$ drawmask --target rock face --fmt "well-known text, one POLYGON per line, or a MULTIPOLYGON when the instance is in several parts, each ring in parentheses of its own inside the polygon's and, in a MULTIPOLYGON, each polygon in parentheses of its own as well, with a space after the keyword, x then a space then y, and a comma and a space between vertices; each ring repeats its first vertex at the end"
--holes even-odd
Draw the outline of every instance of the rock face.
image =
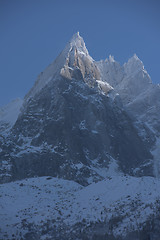
MULTIPOLYGON (((90 57, 86 48, 83 40, 77 32, 72 38, 65 48, 53 63, 41 74, 30 92, 26 95, 21 113, 13 127, 10 135, 7 140, 7 144, 2 144, 1 158, 5 161, 9 161, 11 165, 9 172, 11 180, 20 179, 27 177, 50 175, 74 180, 84 185, 86 185, 93 181, 97 181, 108 175, 107 174, 108 167, 111 161, 115 161, 120 171, 133 175, 153 174, 152 165, 152 155, 148 150, 147 145, 140 137, 131 119, 121 105, 118 97, 110 98, 108 93, 114 89, 101 78, 101 73, 97 63, 90 57), (103 168, 106 174, 100 173, 103 168)), ((111 62, 117 68, 114 61, 111 62)))

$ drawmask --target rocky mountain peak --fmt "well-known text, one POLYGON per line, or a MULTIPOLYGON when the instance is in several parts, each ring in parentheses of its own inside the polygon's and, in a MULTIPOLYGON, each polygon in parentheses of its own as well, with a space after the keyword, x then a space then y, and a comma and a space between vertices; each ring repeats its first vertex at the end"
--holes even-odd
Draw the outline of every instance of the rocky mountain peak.
POLYGON ((80 35, 78 31, 77 33, 74 34, 69 42, 70 43, 68 43, 71 48, 75 48, 79 51, 84 54, 89 55, 88 51, 85 45, 85 43, 83 39, 80 35))
POLYGON ((27 101, 31 98, 32 98, 45 87, 45 85, 49 84, 50 81, 54 81, 57 77, 60 73, 60 75, 69 79, 82 79, 87 82, 88 82, 88 78, 91 78, 95 80, 100 78, 100 74, 97 67, 92 58, 89 54, 84 42, 83 38, 79 35, 79 31, 77 33, 73 35, 71 39, 67 44, 64 49, 54 61, 54 62, 49 65, 44 71, 40 73, 33 87, 25 97, 27 101))
POLYGON ((143 70, 144 70, 144 65, 143 63, 135 53, 128 61, 128 62, 124 64, 124 69, 127 75, 130 75, 135 74, 140 71, 143 70))
POLYGON ((112 63, 115 62, 114 57, 115 56, 109 55, 109 57, 108 61, 112 63))
POLYGON ((96 80, 100 78, 100 74, 98 69, 93 59, 89 54, 84 42, 83 38, 79 35, 79 32, 73 35, 73 36, 66 46, 64 50, 62 52, 60 56, 62 56, 65 58, 63 67, 61 69, 60 74, 64 77, 68 78, 69 79, 82 79, 87 83, 92 86, 94 85, 96 80), (92 82, 89 81, 92 79, 92 82))

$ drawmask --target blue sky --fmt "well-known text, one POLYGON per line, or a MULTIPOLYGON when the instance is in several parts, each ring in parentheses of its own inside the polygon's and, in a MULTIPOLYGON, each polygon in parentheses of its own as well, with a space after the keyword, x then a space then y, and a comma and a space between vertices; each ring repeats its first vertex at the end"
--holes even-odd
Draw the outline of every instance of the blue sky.
POLYGON ((0 106, 7 103, 17 97, 23 97, 33 85, 38 74, 55 59, 75 32, 79 31, 85 42, 91 56, 96 60, 104 59, 111 54, 122 64, 128 60, 135 52, 143 62, 154 83, 160 83, 159 71, 160 65, 160 1, 158 0, 77 0, 0 0, 0 81, 1 85, 0 90, 0 106))

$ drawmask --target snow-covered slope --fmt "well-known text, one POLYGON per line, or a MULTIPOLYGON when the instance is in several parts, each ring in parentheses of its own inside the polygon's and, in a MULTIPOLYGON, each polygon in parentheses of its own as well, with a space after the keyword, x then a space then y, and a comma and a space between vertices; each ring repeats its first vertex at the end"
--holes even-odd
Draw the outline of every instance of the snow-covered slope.
POLYGON ((0 108, 0 134, 4 134, 8 132, 11 127, 13 126, 17 119, 20 112, 21 106, 22 108, 23 100, 19 98, 17 98, 8 104, 0 108))
POLYGON ((128 176, 113 176, 94 184, 84 187, 74 182, 50 177, 33 178, 0 185, 1 199, 0 203, 1 207, 1 213, 0 217, 1 225, 0 239, 38 239, 83 239, 83 236, 88 237, 87 239, 95 239, 92 237, 96 234, 102 236, 106 234, 114 235, 116 240, 123 238, 130 232, 138 230, 140 233, 146 225, 146 220, 158 214, 157 210, 160 206, 159 197, 160 199, 160 181, 150 177, 137 178, 128 176), (99 227, 95 227, 98 222, 99 227), (78 230, 80 226, 81 231, 78 230))

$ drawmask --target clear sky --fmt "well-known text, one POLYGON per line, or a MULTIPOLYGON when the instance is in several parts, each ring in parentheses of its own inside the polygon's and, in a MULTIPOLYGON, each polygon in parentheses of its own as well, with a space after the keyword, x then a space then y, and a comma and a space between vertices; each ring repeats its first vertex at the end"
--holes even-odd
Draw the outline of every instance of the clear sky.
POLYGON ((160 0, 42 0, 0 0, 0 106, 7 103, 13 99, 19 97, 23 98, 33 85, 38 74, 48 65, 52 62, 65 46, 75 32, 79 31, 85 42, 91 56, 96 60, 104 59, 111 54, 122 64, 128 60, 135 52, 142 61, 146 69, 150 75, 154 83, 160 83, 159 71, 160 67, 160 0))

